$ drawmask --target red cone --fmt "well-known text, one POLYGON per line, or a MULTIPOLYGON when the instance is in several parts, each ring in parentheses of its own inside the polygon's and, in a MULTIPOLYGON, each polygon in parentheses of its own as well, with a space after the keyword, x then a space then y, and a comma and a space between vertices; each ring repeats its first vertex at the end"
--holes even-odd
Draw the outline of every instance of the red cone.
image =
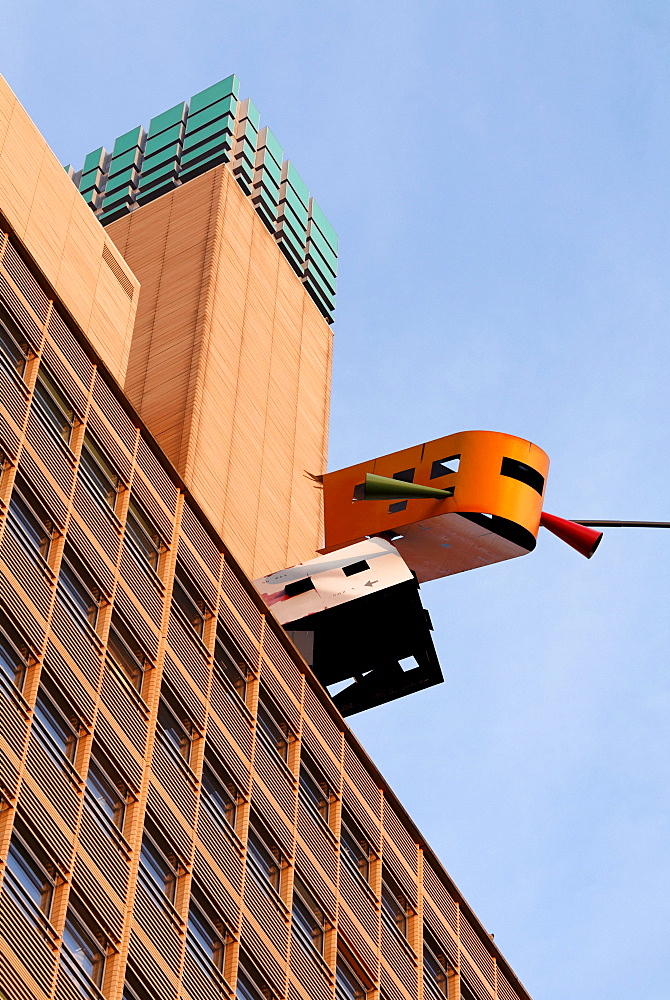
POLYGON ((575 549, 587 558, 591 558, 603 537, 603 533, 565 519, 547 513, 542 511, 540 524, 575 549))

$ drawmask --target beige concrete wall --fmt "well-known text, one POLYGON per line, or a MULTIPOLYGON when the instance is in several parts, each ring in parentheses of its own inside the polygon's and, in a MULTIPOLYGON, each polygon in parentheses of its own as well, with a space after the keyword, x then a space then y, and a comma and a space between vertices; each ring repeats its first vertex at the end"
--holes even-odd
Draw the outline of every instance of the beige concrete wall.
POLYGON ((0 75, 0 210, 37 264, 39 269, 117 380, 124 381, 140 285, 106 232, 85 203, 51 150, 4 79, 0 75))
POLYGON ((142 285, 125 389, 130 399, 247 573, 254 578, 311 556, 322 543, 321 492, 305 474, 325 472, 332 332, 226 166, 220 166, 115 222, 106 228, 142 285))

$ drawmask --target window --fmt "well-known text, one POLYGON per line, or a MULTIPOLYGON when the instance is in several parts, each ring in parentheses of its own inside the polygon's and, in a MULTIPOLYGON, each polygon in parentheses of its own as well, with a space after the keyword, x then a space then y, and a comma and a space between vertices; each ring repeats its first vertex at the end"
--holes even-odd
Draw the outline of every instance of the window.
POLYGON ((300 767, 299 782, 299 787, 301 799, 307 808, 317 813, 324 822, 328 823, 330 809, 331 793, 325 780, 320 774, 316 766, 309 756, 308 757, 303 749, 300 767))
POLYGON ((201 638, 204 633, 204 625, 209 613, 204 600, 182 567, 178 563, 175 573, 172 598, 173 604, 177 606, 201 638))
POLYGON ((191 748, 194 735, 194 729, 193 725, 173 697, 164 688, 160 701, 158 713, 158 727, 165 746, 171 751, 183 759, 187 764, 190 760, 191 748))
POLYGON ((408 901, 402 892, 393 881, 389 878, 388 873, 384 873, 382 884, 382 915, 387 923, 396 928, 403 936, 407 936, 408 928, 408 919, 413 911, 408 901))
POLYGON ((137 692, 141 693, 144 674, 147 668, 147 657, 140 648, 129 630, 122 622, 117 614, 113 612, 108 642, 107 654, 108 660, 121 676, 125 678, 137 692))
POLYGON ((212 967, 222 974, 224 969, 225 948, 228 935, 226 928, 210 906, 198 895, 197 899, 192 895, 189 908, 187 930, 187 948, 201 967, 207 972, 211 972, 212 967))
POLYGON ((115 827, 122 831, 128 797, 128 790, 125 784, 114 771, 111 764, 106 759, 99 747, 94 747, 89 765, 86 783, 86 792, 87 800, 97 815, 115 827))
POLYGON ((9 365, 23 378, 25 371, 26 365, 31 355, 31 351, 28 342, 19 329, 11 320, 4 309, 0 309, 0 353, 9 365))
POLYGON ((29 487, 23 477, 17 475, 8 510, 8 524, 23 547, 31 553, 37 552, 45 561, 48 557, 52 541, 57 534, 56 526, 40 502, 29 487))
POLYGON ((214 667, 220 679, 225 678, 230 686, 234 689, 242 701, 246 701, 246 694, 249 672, 248 666, 243 655, 223 624, 219 622, 217 629, 214 653, 214 667))
POLYGON ((204 764, 202 778, 202 805, 218 825, 228 825, 234 829, 238 799, 238 794, 229 780, 224 777, 221 769, 209 753, 204 764))
POLYGON ((321 954, 323 953, 326 919, 325 914, 314 899, 300 879, 296 876, 294 883, 292 913, 292 926, 293 932, 302 942, 311 945, 321 954))
POLYGON ((430 480, 442 477, 446 475, 458 472, 460 464, 460 454, 456 454, 440 460, 434 461, 431 466, 430 480))
POLYGON ((238 968, 236 992, 236 1000, 272 1000, 273 994, 271 990, 265 985, 251 965, 245 958, 241 958, 238 968))
POLYGON ((24 911, 33 918, 40 914, 48 919, 50 915, 55 885, 56 870, 54 865, 45 859, 43 851, 17 820, 11 839, 6 861, 5 886, 24 911))
POLYGON ((38 411, 54 434, 69 445, 76 418, 74 410, 64 394, 53 379, 43 367, 41 367, 34 390, 34 401, 38 411))
POLYGON ((118 495, 122 487, 121 478, 88 431, 84 438, 79 467, 80 475, 88 490, 102 506, 107 506, 114 512, 118 495))
POLYGON ((137 557, 141 564, 149 565, 154 571, 158 571, 160 556, 167 549, 158 532, 154 527, 135 499, 130 498, 125 531, 125 538, 131 549, 137 557))
POLYGON ((282 872, 285 863, 281 852, 274 840, 256 815, 252 814, 250 821, 247 842, 247 854, 249 867, 259 880, 268 883, 276 892, 280 893, 282 872))
POLYGON ((107 947, 106 939, 98 928, 93 929, 93 920, 80 907, 76 908, 70 903, 63 932, 64 966, 71 977, 80 985, 86 987, 86 980, 82 980, 82 973, 99 988, 102 983, 107 947))
POLYGON ((365 1000, 367 989, 363 984, 361 976, 355 972, 350 962, 344 958, 342 954, 338 953, 336 968, 336 996, 337 1000, 365 1000))
POLYGON ((343 809, 342 814, 340 842, 341 848, 341 857, 344 863, 367 881, 369 880, 370 864, 372 853, 369 843, 361 832, 356 822, 347 810, 343 809))
POLYGON ((80 732, 81 723, 72 710, 56 693, 51 687, 46 685, 44 677, 39 689, 34 710, 34 727, 42 743, 58 759, 60 754, 73 763, 75 759, 76 747, 80 732))
POLYGON ((444 951, 430 931, 424 926, 423 943, 423 962, 424 990, 438 1000, 448 996, 448 981, 452 970, 444 951))
POLYGON ((143 979, 133 969, 129 960, 126 970, 126 977, 122 996, 122 1000, 156 1000, 156 994, 144 983, 143 979))
POLYGON ((26 673, 32 661, 32 657, 29 648, 22 640, 5 615, 0 610, 0 671, 11 684, 20 690, 22 689, 26 673))
POLYGON ((287 761, 290 732, 288 725, 282 716, 279 710, 264 693, 259 701, 257 713, 257 732, 264 740, 276 750, 282 760, 287 761))
POLYGON ((165 844, 159 845, 158 838, 145 829, 140 855, 140 871, 145 877, 145 881, 152 890, 157 891, 173 904, 175 900, 177 882, 180 874, 178 862, 175 855, 169 850, 165 844))
POLYGON ((92 628, 96 627, 100 610, 106 603, 101 591, 81 562, 74 554, 69 546, 66 546, 60 570, 58 588, 58 594, 70 612, 85 619, 92 628))

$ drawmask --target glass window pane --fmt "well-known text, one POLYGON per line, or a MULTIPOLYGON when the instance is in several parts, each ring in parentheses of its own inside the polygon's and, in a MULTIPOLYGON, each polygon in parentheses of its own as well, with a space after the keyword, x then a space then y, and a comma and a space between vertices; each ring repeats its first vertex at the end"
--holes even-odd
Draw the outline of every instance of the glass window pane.
POLYGON ((42 413, 55 432, 59 436, 68 444, 74 422, 74 411, 63 394, 45 370, 41 368, 34 390, 34 397, 42 413))
POLYGON ((88 931, 82 925, 71 913, 67 918, 63 932, 63 942, 75 960, 94 983, 98 986, 101 982, 104 960, 104 953, 97 939, 88 931))
POLYGON ((59 577, 59 585, 66 593, 76 608, 93 628, 96 624, 98 613, 101 602, 100 594, 97 587, 86 583, 65 557, 62 562, 59 577))
POLYGON ((192 735, 192 730, 189 724, 184 720, 179 719, 174 712, 167 704, 165 700, 161 700, 158 715, 158 721, 168 746, 175 750, 187 763, 190 758, 192 735))
POLYGON ((101 450, 95 443, 88 433, 85 438, 80 459, 80 469, 84 481, 89 490, 101 504, 108 506, 114 511, 120 486, 120 478, 101 450))
POLYGON ((137 691, 141 692, 144 673, 145 661, 144 655, 134 644, 130 635, 113 616, 112 623, 108 639, 108 655, 115 665, 137 691))
POLYGON ((19 648, 0 630, 0 668, 11 683, 20 689, 22 688, 25 675, 28 665, 29 654, 26 647, 19 648))
POLYGON ((126 523, 126 535, 132 542, 141 558, 147 562, 154 570, 158 568, 160 555, 165 547, 157 531, 136 502, 131 498, 126 523))
POLYGON ((36 717, 41 723, 52 742, 70 761, 74 760, 77 738, 77 733, 72 725, 52 702, 44 692, 40 691, 37 698, 34 711, 36 717))
POLYGON ((44 870, 37 860, 19 840, 14 835, 10 844, 7 860, 7 866, 26 894, 41 911, 48 917, 50 910, 53 888, 53 880, 44 870))
POLYGON ((0 316, 0 352, 5 358, 8 363, 21 377, 24 373, 29 352, 29 344, 14 325, 0 316))
POLYGON ((125 809, 125 797, 116 786, 114 782, 95 758, 91 758, 86 783, 88 793, 111 823, 120 829, 122 828, 125 809))
POLYGON ((162 853, 154 843, 145 836, 143 840, 140 855, 142 867, 161 892, 172 902, 174 902, 176 887, 177 874, 175 866, 162 853))
POLYGON ((235 799, 227 787, 217 778, 209 765, 205 764, 203 769, 202 786, 202 804, 213 817, 217 821, 225 820, 228 825, 233 826, 235 821, 236 807, 235 799))
POLYGON ((261 702, 258 706, 257 715, 257 720, 260 728, 270 742, 277 750, 282 759, 286 762, 288 755, 288 728, 284 722, 276 717, 269 707, 261 702))
POLYGON ((28 503, 24 497, 15 489, 12 495, 9 508, 9 525, 13 523, 17 526, 20 539, 26 542, 46 559, 48 554, 52 537, 52 530, 51 525, 42 519, 34 507, 28 503))

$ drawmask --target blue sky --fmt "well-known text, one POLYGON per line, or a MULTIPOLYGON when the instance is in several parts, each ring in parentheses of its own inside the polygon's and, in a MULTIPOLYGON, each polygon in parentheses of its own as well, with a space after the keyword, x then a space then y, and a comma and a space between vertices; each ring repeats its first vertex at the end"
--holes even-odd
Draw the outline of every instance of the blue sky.
MULTIPOLYGON (((341 268, 337 311, 330 464, 331 469, 462 429, 487 428, 525 436, 545 449, 553 459, 545 507, 562 517, 669 518, 668 405, 670 217, 670 9, 658 0, 482 0, 241 3, 50 4, 28 0, 0 12, 0 68, 63 162, 81 163, 85 153, 234 71, 340 234, 341 268)), ((536 1000, 668 1000, 670 911, 669 808, 670 710, 668 594, 670 533, 611 530, 590 563, 547 534, 529 557, 423 586, 446 678, 444 685, 354 720, 355 730, 536 1000)))

